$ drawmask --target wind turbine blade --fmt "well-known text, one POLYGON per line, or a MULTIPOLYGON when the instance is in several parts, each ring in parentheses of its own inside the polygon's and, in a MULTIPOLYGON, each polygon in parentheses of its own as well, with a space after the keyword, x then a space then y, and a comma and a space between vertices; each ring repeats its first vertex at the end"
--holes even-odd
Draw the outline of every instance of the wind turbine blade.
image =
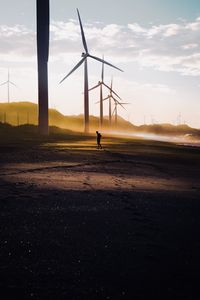
POLYGON ((61 80, 59 84, 60 84, 68 77, 80 66, 82 66, 80 65, 84 62, 85 58, 83 58, 69 73, 61 80))
POLYGON ((88 56, 96 60, 108 65, 122 72, 124 71, 115 66, 106 61, 99 58, 91 55, 89 54, 88 56))
MULTIPOLYGON (((109 99, 109 97, 104 98, 106 99, 102 99, 102 101, 105 101, 109 99)), ((95 103, 100 103, 100 101, 99 101, 95 103)))
POLYGON ((119 102, 115 97, 111 96, 115 103, 115 105, 121 105, 119 106, 124 107, 122 108, 126 110, 126 108, 121 104, 125 104, 126 103, 119 102))
POLYGON ((0 85, 1 86, 2 86, 8 83, 8 81, 5 82, 1 84, 0 85))
POLYGON ((109 86, 104 83, 102 84, 106 87, 114 94, 121 100, 121 99, 118 94, 113 91, 109 86))
POLYGON ((9 82, 9 83, 16 87, 17 87, 17 85, 10 81, 9 82))
POLYGON ((115 102, 117 102, 119 104, 124 104, 125 105, 130 104, 132 103, 120 102, 113 96, 111 96, 115 102))
POLYGON ((109 96, 105 98, 102 100, 104 101, 110 98, 110 96, 109 96))
POLYGON ((88 50, 86 41, 84 32, 81 19, 80 14, 78 8, 77 10, 79 21, 80 26, 81 30, 81 33, 83 45, 86 52, 87 54, 88 52, 88 50))
MULTIPOLYGON (((109 97, 109 96, 105 98, 101 101, 105 101, 109 99, 111 97, 109 97)), ((100 103, 100 101, 99 101, 94 104, 96 104, 100 103)))
POLYGON ((119 104, 120 103, 112 94, 111 98, 116 102, 119 104))
POLYGON ((99 84, 89 89, 89 91, 91 91, 95 89, 101 85, 102 84, 99 84))
POLYGON ((119 101, 118 103, 125 111, 126 109, 119 101))

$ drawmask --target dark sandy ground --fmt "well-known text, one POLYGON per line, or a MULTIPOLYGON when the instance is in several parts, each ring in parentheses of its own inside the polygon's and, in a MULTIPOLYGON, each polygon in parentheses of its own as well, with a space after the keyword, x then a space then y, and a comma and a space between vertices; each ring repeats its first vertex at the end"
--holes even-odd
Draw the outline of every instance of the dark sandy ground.
POLYGON ((0 260, 0 283, 1 299, 151 299, 200 299, 199 282, 200 258, 200 150, 166 143, 138 140, 116 139, 104 139, 104 150, 97 150, 94 140, 75 139, 41 143, 29 141, 1 143, 0 148, 0 260))

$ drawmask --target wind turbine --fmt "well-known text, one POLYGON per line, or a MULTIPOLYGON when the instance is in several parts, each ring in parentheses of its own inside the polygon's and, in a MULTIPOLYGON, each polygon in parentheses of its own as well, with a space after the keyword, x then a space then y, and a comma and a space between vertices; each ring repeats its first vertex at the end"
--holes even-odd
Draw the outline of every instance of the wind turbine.
POLYGON ((10 85, 12 85, 16 87, 17 87, 14 83, 10 81, 10 73, 8 69, 8 80, 5 82, 1 84, 0 85, 0 86, 7 85, 7 95, 8 103, 10 103, 10 85))
POLYGON ((74 68, 59 82, 61 83, 68 77, 78 68, 84 63, 84 119, 85 133, 89 132, 89 100, 88 81, 88 70, 87 59, 90 58, 91 58, 98 61, 102 63, 104 63, 112 67, 121 71, 123 71, 108 62, 103 60, 99 58, 89 54, 89 52, 86 41, 82 23, 81 19, 78 8, 77 11, 80 27, 81 31, 82 41, 85 52, 82 53, 82 58, 74 68))
POLYGON ((119 105, 124 109, 126 110, 124 106, 123 105, 129 104, 131 103, 120 102, 116 99, 114 99, 114 105, 115 105, 112 115, 112 117, 115 113, 115 126, 117 126, 118 116, 118 105, 119 105))
POLYGON ((104 126, 103 125, 103 86, 105 86, 108 90, 109 88, 111 95, 112 93, 114 94, 120 99, 121 99, 112 89, 112 85, 110 88, 109 86, 105 84, 104 79, 104 63, 102 63, 102 68, 101 81, 98 82, 98 84, 88 90, 91 91, 99 87, 100 87, 100 102, 99 100, 100 106, 100 127, 104 126))
POLYGON ((103 100, 103 101, 108 100, 109 100, 109 124, 111 128, 112 124, 112 114, 111 110, 112 108, 112 104, 111 102, 113 98, 114 101, 118 101, 117 100, 113 95, 112 91, 113 85, 113 78, 111 79, 110 94, 104 99, 103 100))
POLYGON ((110 94, 105 98, 104 97, 103 101, 109 100, 109 123, 111 128, 112 122, 112 116, 115 112, 115 126, 117 123, 117 106, 119 105, 123 107, 125 109, 123 106, 123 104, 128 104, 130 103, 125 103, 119 102, 119 100, 114 97, 113 94, 115 94, 121 101, 121 99, 113 90, 113 77, 111 80, 111 85, 109 89, 110 90, 110 94), (112 104, 111 102, 113 99, 115 106, 113 113, 112 112, 112 104))
POLYGON ((49 131, 48 103, 48 68, 49 46, 49 24, 50 20, 49 13, 49 0, 37 0, 37 46, 38 68, 38 102, 39 114, 38 118, 39 128, 39 133, 43 135, 48 135, 49 131))

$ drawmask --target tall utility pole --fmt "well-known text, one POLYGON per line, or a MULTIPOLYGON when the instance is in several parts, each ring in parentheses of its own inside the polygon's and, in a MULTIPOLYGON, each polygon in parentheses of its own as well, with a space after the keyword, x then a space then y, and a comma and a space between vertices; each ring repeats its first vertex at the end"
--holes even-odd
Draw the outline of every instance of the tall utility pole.
POLYGON ((49 0, 37 0, 37 45, 38 67, 38 98, 39 118, 38 123, 39 121, 39 133, 43 135, 48 135, 49 131, 48 124, 49 124, 48 111, 48 68, 49 46, 49 22, 50 16, 49 0))

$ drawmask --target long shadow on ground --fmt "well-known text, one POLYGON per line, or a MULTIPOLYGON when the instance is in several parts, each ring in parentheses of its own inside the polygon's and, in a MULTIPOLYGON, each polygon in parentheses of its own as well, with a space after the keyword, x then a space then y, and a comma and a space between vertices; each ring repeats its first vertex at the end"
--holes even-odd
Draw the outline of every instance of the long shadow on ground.
POLYGON ((6 296, 2 299, 132 299, 147 299, 151 298, 164 299, 198 299, 197 295, 199 282, 198 277, 200 262, 199 254, 200 244, 200 221, 199 214, 200 204, 197 194, 190 195, 190 202, 187 195, 167 192, 163 193, 150 193, 129 191, 83 191, 39 190, 35 187, 21 183, 16 184, 1 181, 1 187, 8 190, 7 196, 1 197, 0 212, 1 223, 0 234, 0 254, 1 258, 0 275, 0 292, 6 296))

